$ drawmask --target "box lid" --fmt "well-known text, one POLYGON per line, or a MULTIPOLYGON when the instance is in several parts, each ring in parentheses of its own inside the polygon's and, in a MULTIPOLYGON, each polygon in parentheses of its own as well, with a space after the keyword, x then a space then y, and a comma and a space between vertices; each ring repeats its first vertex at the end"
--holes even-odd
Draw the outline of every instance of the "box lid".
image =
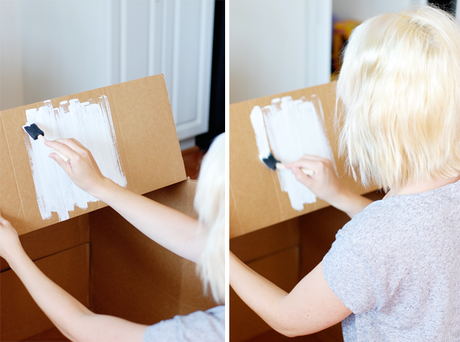
MULTIPOLYGON (((103 98, 108 102, 113 124, 113 130, 119 157, 118 163, 126 178, 127 188, 139 194, 145 193, 185 180, 186 175, 163 74, 149 77, 67 96, 52 99, 48 105, 57 108, 65 101, 78 100, 83 103, 103 98)), ((44 102, 40 102, 0 112, 0 156, 1 160, 0 173, 0 209, 5 218, 9 219, 20 235, 59 222, 58 216, 54 211, 49 219, 43 219, 39 209, 32 168, 27 146, 29 138, 22 129, 26 122, 26 110, 43 106, 44 102)), ((103 202, 89 202, 86 209, 75 207, 73 211, 68 211, 71 218, 106 206, 103 202)), ((34 144, 42 144, 38 140, 34 144)))
POLYGON ((357 183, 347 173, 344 160, 338 158, 337 138, 334 126, 335 99, 335 82, 327 84, 252 100, 230 105, 230 167, 230 237, 234 237, 302 215, 329 205, 326 201, 318 199, 313 203, 305 204, 301 211, 292 208, 288 194, 282 191, 276 171, 272 171, 259 160, 259 153, 253 128, 250 118, 251 112, 255 106, 264 107, 271 104, 273 99, 290 96, 295 100, 304 97, 308 100, 314 94, 320 99, 324 116, 324 129, 330 144, 341 182, 352 191, 361 194, 377 189, 375 186, 366 188, 357 183))

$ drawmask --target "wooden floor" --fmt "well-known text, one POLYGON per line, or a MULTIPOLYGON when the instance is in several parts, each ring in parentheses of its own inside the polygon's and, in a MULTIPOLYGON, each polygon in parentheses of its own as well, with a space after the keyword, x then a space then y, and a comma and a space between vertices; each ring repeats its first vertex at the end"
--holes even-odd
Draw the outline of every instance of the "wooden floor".
MULTIPOLYGON (((184 161, 186 171, 186 175, 192 179, 197 179, 199 172, 202 159, 204 155, 204 152, 200 151, 198 147, 195 147, 182 151, 182 154, 184 161)), ((47 342, 64 342, 70 341, 55 328, 53 328, 35 336, 28 338, 22 341, 47 342)))
POLYGON ((192 179, 197 179, 198 177, 202 159, 204 156, 204 152, 199 149, 199 148, 195 146, 189 149, 182 151, 182 155, 184 162, 186 171, 186 175, 192 179))

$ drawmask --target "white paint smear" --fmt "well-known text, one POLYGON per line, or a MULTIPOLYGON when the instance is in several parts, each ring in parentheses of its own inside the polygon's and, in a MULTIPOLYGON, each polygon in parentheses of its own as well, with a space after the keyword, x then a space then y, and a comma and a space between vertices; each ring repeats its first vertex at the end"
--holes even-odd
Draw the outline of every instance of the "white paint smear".
MULTIPOLYGON (((26 110, 27 125, 35 123, 43 130, 47 139, 52 140, 60 138, 75 138, 91 151, 103 175, 125 188, 127 182, 121 166, 108 98, 104 95, 96 100, 91 99, 83 103, 76 99, 61 102, 58 108, 53 108, 50 100, 46 101, 42 107, 26 110)), ((25 133, 25 139, 34 181, 39 209, 43 219, 51 219, 52 212, 56 212, 60 221, 69 219, 69 211, 73 211, 76 206, 84 209, 88 208, 88 203, 98 201, 97 199, 77 187, 66 174, 49 155, 53 151, 38 140, 34 141, 25 133)))
MULTIPOLYGON (((319 98, 313 95, 309 101, 303 98, 294 101, 291 96, 273 99, 272 104, 261 109, 259 106, 254 107, 251 113, 251 121, 255 132, 259 155, 267 155, 267 148, 271 148, 271 152, 275 158, 283 163, 289 163, 299 160, 302 155, 306 154, 329 158, 335 165, 333 154, 323 128, 323 112, 319 98), (263 133, 267 135, 270 146, 268 147, 264 141, 263 133)), ((316 202, 316 196, 305 186, 296 180, 292 172, 286 169, 276 169, 282 191, 287 192, 292 206, 295 210, 303 210, 304 204, 316 202)))
POLYGON ((270 148, 266 131, 262 112, 261 107, 257 106, 253 108, 250 117, 251 121, 256 137, 256 141, 259 153, 259 159, 262 160, 269 157, 270 152, 270 148))

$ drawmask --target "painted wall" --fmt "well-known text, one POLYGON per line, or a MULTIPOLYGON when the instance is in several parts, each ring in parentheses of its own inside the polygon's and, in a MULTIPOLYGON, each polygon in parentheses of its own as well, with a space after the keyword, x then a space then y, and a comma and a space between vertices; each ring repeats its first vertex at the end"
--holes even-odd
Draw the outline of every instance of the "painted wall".
POLYGON ((208 128, 214 12, 214 1, 204 0, 49 0, 45 1, 17 0, 0 0, 0 110, 127 81, 160 73, 164 73, 179 138, 184 148, 194 145, 193 136, 206 132, 208 128))
POLYGON ((331 7, 332 1, 300 0, 231 0, 230 5, 230 102, 232 103, 293 90, 309 86, 328 82, 330 78, 329 71, 330 49, 331 7))

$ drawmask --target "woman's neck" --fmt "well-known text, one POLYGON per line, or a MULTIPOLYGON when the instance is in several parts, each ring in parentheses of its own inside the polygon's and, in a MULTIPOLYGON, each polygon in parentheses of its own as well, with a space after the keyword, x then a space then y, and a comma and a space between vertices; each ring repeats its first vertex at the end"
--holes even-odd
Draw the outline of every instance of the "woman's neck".
POLYGON ((443 178, 439 176, 432 179, 419 182, 415 183, 411 183, 406 185, 399 189, 392 189, 388 192, 384 198, 387 198, 395 196, 402 195, 421 193, 437 189, 442 187, 446 185, 454 183, 460 180, 460 175, 449 178, 443 178))

